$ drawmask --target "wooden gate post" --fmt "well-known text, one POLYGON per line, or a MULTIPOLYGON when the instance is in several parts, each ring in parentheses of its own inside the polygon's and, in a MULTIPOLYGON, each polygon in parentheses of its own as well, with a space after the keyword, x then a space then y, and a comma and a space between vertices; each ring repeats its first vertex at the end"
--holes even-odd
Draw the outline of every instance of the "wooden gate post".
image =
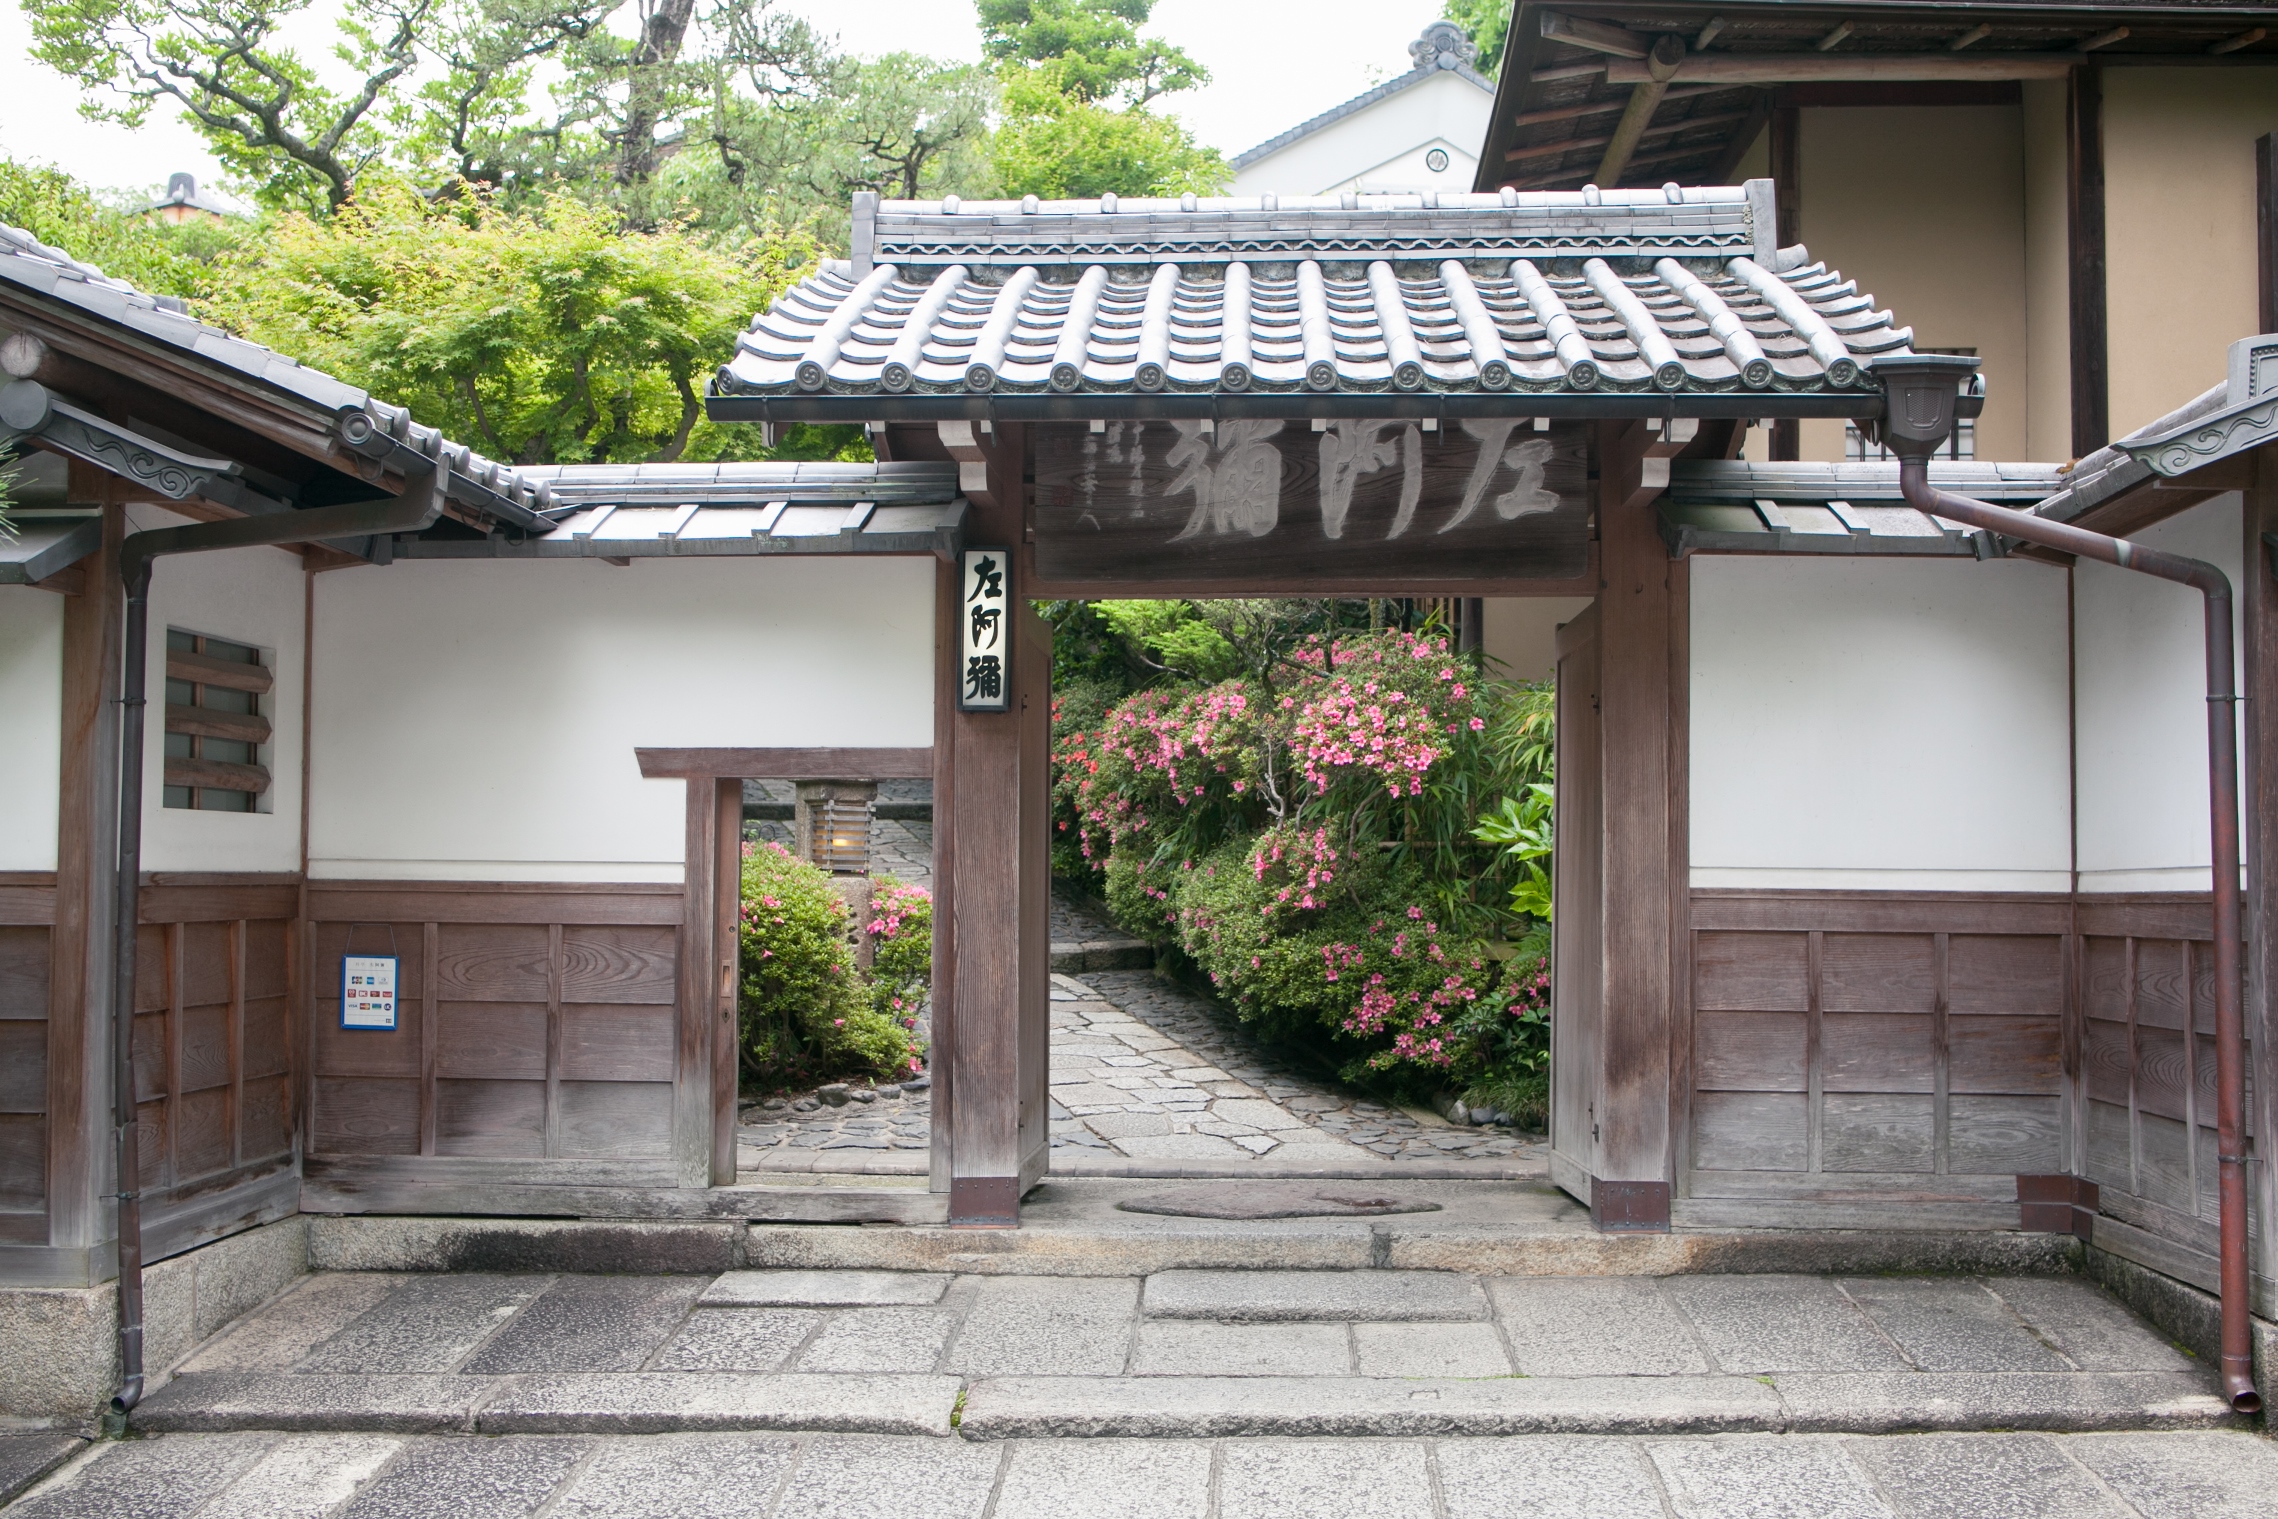
POLYGON ((988 435, 975 424, 942 424, 942 439, 962 467, 962 488, 975 507, 967 523, 967 542, 1011 548, 1012 708, 1004 713, 960 713, 959 622, 964 600, 961 569, 948 565, 937 577, 937 664, 935 764, 935 905, 933 1185, 948 1192, 952 1225, 1005 1227, 1017 1224, 1019 1197, 1043 1175, 1047 1146, 1049 908, 1048 769, 1051 637, 1022 583, 1025 438, 1019 425, 1000 424, 988 435))
POLYGON ((1666 476, 1666 461, 1648 457, 1653 431, 1643 422, 1601 425, 1599 527, 1603 589, 1598 602, 1601 711, 1602 917, 1596 1132, 1590 1206, 1601 1229, 1666 1230, 1671 1213, 1671 1027, 1674 1014, 1678 845, 1672 794, 1684 777, 1673 773, 1673 722, 1678 709, 1672 671, 1673 562, 1658 532, 1652 502, 1666 476))

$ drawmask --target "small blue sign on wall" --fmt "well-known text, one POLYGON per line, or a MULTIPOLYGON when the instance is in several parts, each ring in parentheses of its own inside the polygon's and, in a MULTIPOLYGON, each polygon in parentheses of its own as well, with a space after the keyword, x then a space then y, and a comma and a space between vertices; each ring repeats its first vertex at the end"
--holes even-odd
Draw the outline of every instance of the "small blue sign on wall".
POLYGON ((392 1031, 398 1027, 398 958, 394 956, 347 956, 343 957, 340 1026, 347 1030, 392 1031))

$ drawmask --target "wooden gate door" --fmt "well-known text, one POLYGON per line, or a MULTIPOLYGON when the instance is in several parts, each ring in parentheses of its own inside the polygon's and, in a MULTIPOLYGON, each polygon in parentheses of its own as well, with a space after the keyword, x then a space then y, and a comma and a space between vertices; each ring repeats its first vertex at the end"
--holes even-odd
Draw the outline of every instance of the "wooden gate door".
POLYGON ((1600 653, 1596 604, 1558 630, 1556 649, 1556 791, 1554 815, 1551 1179, 1587 1200, 1589 1179, 1598 1167, 1596 1147, 1602 966, 1603 795, 1601 786, 1600 653))

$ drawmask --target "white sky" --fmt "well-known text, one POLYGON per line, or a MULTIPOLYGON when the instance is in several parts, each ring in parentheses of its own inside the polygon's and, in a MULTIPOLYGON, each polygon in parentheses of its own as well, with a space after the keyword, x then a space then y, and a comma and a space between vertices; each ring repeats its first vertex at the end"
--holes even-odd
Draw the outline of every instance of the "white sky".
MULTIPOLYGON (((1165 102, 1205 142, 1233 156, 1409 67, 1406 46, 1440 10, 1439 0, 1159 0, 1148 31, 1187 49, 1213 72, 1213 84, 1165 102)), ((82 119, 76 87, 28 58, 29 29, 19 9, 0 0, 0 151, 19 159, 53 162, 87 183, 105 187, 159 186, 172 171, 190 170, 204 183, 218 177, 219 168, 196 135, 169 113, 158 112, 138 131, 82 119)), ((959 0, 783 0, 788 8, 837 33, 844 49, 861 54, 905 51, 978 59, 979 41, 972 8, 959 0)), ((321 55, 337 0, 318 0, 298 33, 305 55, 321 55)))

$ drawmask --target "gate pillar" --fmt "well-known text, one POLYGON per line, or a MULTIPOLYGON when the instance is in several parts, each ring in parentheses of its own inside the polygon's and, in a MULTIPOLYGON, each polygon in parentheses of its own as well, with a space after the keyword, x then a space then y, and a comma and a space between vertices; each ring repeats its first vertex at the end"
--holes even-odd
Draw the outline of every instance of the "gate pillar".
POLYGON ((961 486, 973 506, 966 528, 967 543, 1011 548, 1010 711, 981 713, 958 711, 962 573, 955 564, 937 570, 937 659, 934 836, 936 905, 934 953, 932 1187, 948 1193, 952 1225, 1007 1227, 1018 1223, 1018 1198, 1043 1175, 1046 1163, 1049 966, 1049 736, 1051 633, 1033 609, 1023 575, 1024 429, 1013 423, 983 433, 980 424, 942 423, 941 439, 961 466, 961 486))

